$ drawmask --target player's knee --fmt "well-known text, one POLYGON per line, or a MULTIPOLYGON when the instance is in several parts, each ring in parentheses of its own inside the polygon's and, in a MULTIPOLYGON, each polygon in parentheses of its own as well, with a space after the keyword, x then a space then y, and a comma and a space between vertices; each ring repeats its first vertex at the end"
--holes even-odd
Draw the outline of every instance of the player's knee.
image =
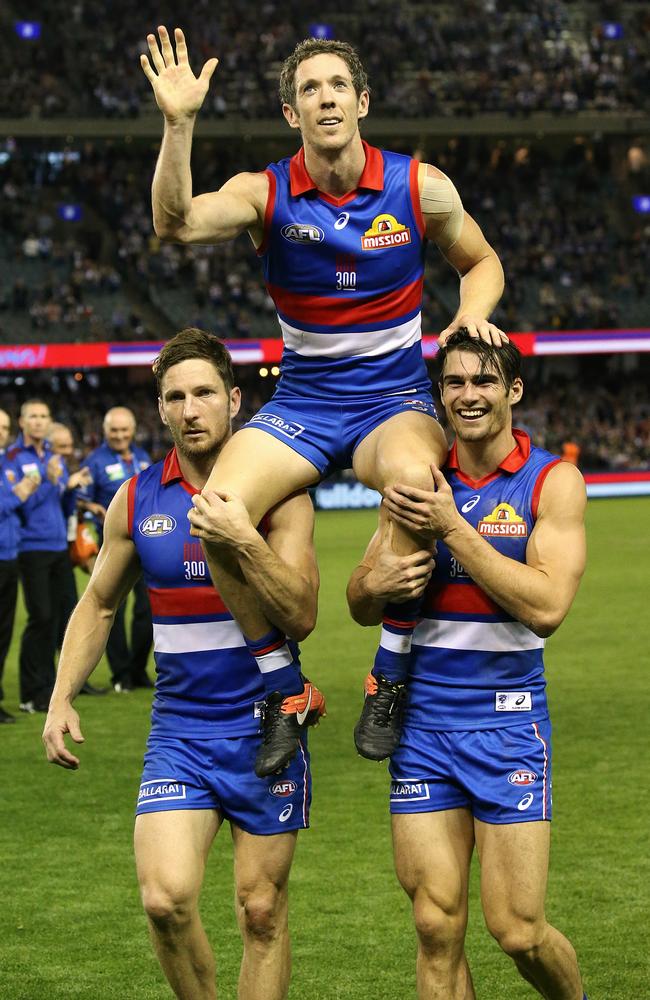
POLYGON ((543 921, 518 918, 511 918, 497 922, 492 925, 488 924, 488 928, 502 950, 512 958, 516 960, 527 959, 534 960, 539 953, 543 943, 546 925, 543 921))
POLYGON ((269 943, 276 939, 286 925, 286 895, 284 891, 273 886, 266 886, 255 889, 238 891, 237 901, 240 926, 244 936, 259 943, 269 943))
POLYGON ((435 899, 425 891, 417 891, 413 897, 413 912, 415 927, 421 944, 427 951, 443 951, 457 946, 464 938, 466 927, 466 910, 454 900, 435 899))
POLYGON ((180 887, 170 887, 159 885, 145 884, 140 887, 143 906, 148 918, 158 931, 167 932, 179 931, 190 923, 196 908, 196 901, 192 894, 186 892, 180 887))
POLYGON ((431 490, 433 485, 433 478, 429 464, 424 461, 409 461, 406 457, 398 458, 394 456, 392 460, 379 463, 379 471, 384 487, 393 486, 397 483, 425 490, 431 490))

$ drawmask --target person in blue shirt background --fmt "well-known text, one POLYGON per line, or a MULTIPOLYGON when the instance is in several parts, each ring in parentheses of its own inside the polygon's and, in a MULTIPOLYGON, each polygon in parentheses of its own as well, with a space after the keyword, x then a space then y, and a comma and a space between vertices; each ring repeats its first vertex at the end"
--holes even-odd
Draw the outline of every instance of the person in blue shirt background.
MULTIPOLYGON (((90 472, 87 467, 76 469, 76 463, 74 440, 71 430, 63 423, 55 422, 50 425, 47 436, 47 440, 54 454, 62 457, 70 469, 75 468, 71 474, 66 489, 61 498, 62 509, 66 523, 68 545, 73 544, 77 536, 78 516, 78 499, 80 488, 91 485, 92 480, 90 472)), ((68 561, 68 571, 65 583, 65 592, 62 596, 57 632, 56 647, 60 650, 67 625, 78 599, 78 595, 72 557, 68 561)), ((81 694, 98 695, 107 693, 109 689, 94 687, 87 681, 80 692, 81 694)))
POLYGON ((68 570, 68 554, 67 531, 61 501, 68 484, 69 474, 64 460, 53 453, 46 438, 51 422, 50 408, 43 400, 31 399, 22 403, 19 421, 21 433, 7 453, 7 458, 20 478, 31 477, 38 486, 20 508, 20 535, 18 551, 18 566, 27 613, 27 622, 21 638, 19 658, 20 693, 20 709, 25 712, 46 711, 54 683, 56 636, 65 577, 68 570))
MULTIPOLYGON (((103 532, 103 523, 107 508, 123 482, 147 468, 152 462, 147 452, 134 443, 136 423, 133 413, 126 407, 117 406, 108 410, 103 421, 104 442, 87 456, 84 463, 92 475, 92 484, 81 492, 82 505, 94 515, 101 544, 103 532)), ((133 588, 134 602, 130 642, 127 638, 125 622, 125 603, 117 612, 106 649, 114 690, 119 693, 137 687, 153 687, 146 671, 147 663, 152 644, 151 612, 144 582, 140 578, 133 588)))
MULTIPOLYGON (((30 475, 23 476, 13 463, 6 456, 6 448, 10 438, 11 424, 10 417, 4 410, 0 410, 0 703, 5 699, 2 684, 4 665, 12 637, 18 586, 18 546, 20 530, 19 508, 38 488, 38 481, 30 475)), ((0 724, 13 723, 16 719, 0 705, 0 724)))

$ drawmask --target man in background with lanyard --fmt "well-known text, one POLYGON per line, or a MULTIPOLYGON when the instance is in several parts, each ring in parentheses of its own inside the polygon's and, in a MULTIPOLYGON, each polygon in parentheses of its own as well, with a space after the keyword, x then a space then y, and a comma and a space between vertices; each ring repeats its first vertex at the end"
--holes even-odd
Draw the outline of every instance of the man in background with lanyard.
MULTIPOLYGON (((81 493, 82 505, 95 516, 100 544, 103 536, 103 524, 107 508, 123 482, 147 468, 152 460, 146 451, 133 443, 136 430, 135 416, 127 407, 113 407, 107 411, 103 422, 104 442, 87 456, 84 464, 90 469, 94 482, 81 493)), ((107 644, 106 650, 114 690, 119 693, 129 691, 136 687, 153 687, 146 668, 152 641, 151 612, 144 582, 140 577, 133 589, 134 599, 130 647, 127 638, 125 619, 125 602, 118 610, 107 644)))

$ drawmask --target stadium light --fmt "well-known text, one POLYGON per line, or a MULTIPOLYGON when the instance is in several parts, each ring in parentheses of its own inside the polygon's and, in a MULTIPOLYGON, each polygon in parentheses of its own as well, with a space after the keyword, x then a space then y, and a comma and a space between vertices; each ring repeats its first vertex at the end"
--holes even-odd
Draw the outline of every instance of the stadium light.
POLYGON ((632 203, 634 210, 638 213, 645 214, 650 213, 650 195, 634 195, 632 198, 632 203))
POLYGON ((41 26, 40 22, 30 21, 18 21, 14 22, 14 30, 20 39, 27 40, 34 40, 40 38, 41 32, 41 26))
POLYGON ((63 221, 70 222, 76 222, 81 220, 83 216, 83 210, 81 205, 77 203, 62 203, 57 206, 57 214, 63 221))
POLYGON ((602 27, 604 37, 608 39, 617 40, 623 38, 624 32, 623 25, 618 22, 603 22, 602 27))
POLYGON ((332 25, 325 23, 311 23, 308 28, 309 37, 320 39, 332 39, 336 36, 332 25))

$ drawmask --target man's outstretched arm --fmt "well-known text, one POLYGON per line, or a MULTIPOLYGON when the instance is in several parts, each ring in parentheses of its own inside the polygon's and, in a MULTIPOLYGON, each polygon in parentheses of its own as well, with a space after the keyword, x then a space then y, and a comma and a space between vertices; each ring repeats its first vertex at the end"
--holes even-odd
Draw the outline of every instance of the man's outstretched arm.
POLYGON ((208 59, 197 78, 190 68, 186 42, 181 28, 174 29, 175 50, 165 26, 158 27, 159 40, 153 33, 146 36, 150 54, 140 56, 141 66, 152 87, 158 105, 164 117, 164 133, 152 187, 153 227, 160 238, 181 243, 217 243, 231 239, 248 229, 256 245, 262 241, 264 212, 268 193, 268 181, 265 174, 240 174, 228 181, 220 190, 193 197, 190 160, 194 123, 207 93, 210 81, 218 62, 216 58, 208 59))
POLYGON ((134 545, 128 534, 127 493, 128 484, 124 483, 109 508, 104 527, 104 540, 91 578, 71 617, 67 628, 59 662, 56 680, 43 733, 43 740, 49 761, 68 769, 76 769, 80 761, 65 747, 64 736, 68 732, 77 743, 83 742, 78 715, 72 705, 73 700, 97 664, 105 648, 116 611, 139 576, 140 566, 134 545))
POLYGON ((439 341, 442 345, 454 331, 466 328, 470 335, 499 346, 508 339, 506 335, 488 319, 503 294, 504 284, 503 268, 497 255, 486 239, 477 223, 463 208, 459 194, 451 181, 443 172, 429 164, 419 165, 418 176, 421 206, 428 238, 435 242, 447 260, 460 276, 459 306, 451 323, 440 333, 439 341))

